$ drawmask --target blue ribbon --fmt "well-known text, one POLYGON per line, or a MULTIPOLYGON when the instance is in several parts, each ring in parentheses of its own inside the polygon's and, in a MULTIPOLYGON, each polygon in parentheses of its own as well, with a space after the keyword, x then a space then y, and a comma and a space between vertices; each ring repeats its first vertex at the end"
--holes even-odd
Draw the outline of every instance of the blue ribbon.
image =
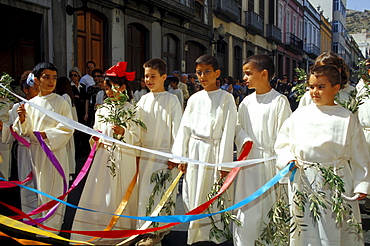
MULTIPOLYGON (((178 215, 156 216, 153 217, 149 216, 145 216, 141 217, 124 215, 120 215, 112 213, 93 210, 92 209, 82 208, 59 199, 41 191, 19 184, 15 184, 21 187, 32 191, 45 196, 51 199, 55 200, 68 206, 77 209, 81 209, 87 211, 101 213, 133 219, 140 220, 156 222, 169 223, 176 223, 178 222, 183 223, 192 221, 215 215, 221 213, 236 209, 245 205, 251 202, 260 196, 281 180, 294 166, 296 163, 292 162, 286 166, 270 180, 264 185, 252 194, 246 198, 230 207, 215 213, 206 214, 190 215, 178 215)), ((8 181, 2 178, 0 177, 0 180, 8 181)), ((7 181, 12 183, 14 182, 7 181)))

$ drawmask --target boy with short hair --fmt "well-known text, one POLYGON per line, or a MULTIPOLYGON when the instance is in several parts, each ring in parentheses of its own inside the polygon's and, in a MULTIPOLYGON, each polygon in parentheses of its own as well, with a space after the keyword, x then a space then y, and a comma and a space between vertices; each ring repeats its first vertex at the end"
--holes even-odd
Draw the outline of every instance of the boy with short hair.
POLYGON ((178 87, 179 81, 176 77, 172 77, 170 81, 170 86, 172 87, 168 92, 177 96, 179 100, 181 107, 184 108, 184 100, 183 93, 178 87))
MULTIPOLYGON (((13 126, 15 132, 22 136, 29 137, 31 144, 30 150, 33 163, 33 172, 36 183, 37 189, 53 196, 57 197, 63 194, 63 179, 57 170, 46 155, 33 132, 38 131, 63 168, 64 173, 68 178, 69 170, 68 156, 66 145, 70 139, 74 130, 68 127, 63 124, 39 111, 28 104, 23 104, 17 110, 18 114, 18 118, 14 121, 13 126)), ((57 68, 51 63, 47 62, 43 62, 36 65, 32 72, 34 76, 34 82, 39 84, 40 91, 38 95, 29 101, 33 103, 72 119, 71 107, 65 99, 57 94, 53 93, 56 85, 57 75, 57 68)), ((54 215, 45 221, 44 224, 55 229, 60 230, 63 221, 65 206, 60 204, 54 215)), ((49 197, 41 196, 38 197, 40 205, 50 201, 49 197)))
MULTIPOLYGON (((164 82, 167 78, 166 69, 166 63, 160 59, 151 59, 144 64, 144 74, 146 86, 150 89, 150 92, 142 96, 137 105, 137 116, 145 123, 147 130, 141 128, 140 138, 141 146, 147 148, 170 153, 170 151, 180 123, 182 115, 182 108, 176 96, 164 90, 164 82)), ((150 183, 151 175, 155 172, 162 169, 171 169, 174 167, 169 163, 167 158, 141 151, 139 168, 140 172, 139 179, 139 197, 138 216, 146 216, 146 208, 155 183, 150 183)), ((159 242, 167 232, 162 232, 158 234, 149 234, 136 245, 154 245, 159 242)), ((154 202, 154 206, 157 205, 161 197, 155 195, 154 202)), ((138 228, 142 225, 144 221, 138 221, 138 228)), ((174 202, 177 194, 173 193, 172 198, 174 202)), ((176 171, 172 170, 172 176, 176 175, 176 171)), ((167 181, 167 188, 170 184, 167 181)), ((174 208, 171 209, 173 215, 174 208)))
MULTIPOLYGON (((213 56, 209 55, 202 55, 195 61, 196 73, 201 84, 204 90, 195 93, 189 98, 172 151, 174 155, 186 157, 209 163, 221 163, 233 161, 233 146, 237 113, 234 99, 231 94, 217 87, 216 80, 221 73, 217 59, 213 56)), ((230 169, 211 166, 196 165, 188 162, 183 185, 183 199, 187 209, 191 210, 207 201, 207 196, 215 182, 219 179, 220 176, 224 177, 230 169)), ((196 220, 189 223, 187 244, 192 244, 197 242, 201 245, 208 245, 210 238, 210 231, 212 227, 211 220, 207 218, 196 220)), ((215 222, 218 228, 225 228, 220 221, 220 215, 215 215, 215 222)), ((227 240, 223 237, 221 238, 212 238, 213 243, 221 243, 227 240)), ((226 206, 232 205, 232 197, 226 201, 226 206)), ((210 207, 211 212, 219 211, 215 207, 210 207)), ((179 166, 183 170, 186 163, 179 166)))
POLYGON ((313 220, 310 208, 310 203, 306 202, 302 210, 292 199, 297 190, 304 193, 323 192, 326 199, 330 199, 334 192, 338 192, 338 199, 343 198, 344 194, 350 197, 357 193, 357 200, 365 198, 368 193, 370 182, 368 172, 370 161, 369 153, 364 135, 358 120, 350 111, 335 103, 334 98, 340 89, 344 87, 346 81, 341 80, 338 68, 332 65, 325 65, 313 68, 309 80, 310 95, 314 103, 298 109, 286 120, 281 128, 276 140, 275 149, 278 155, 277 166, 280 170, 293 160, 296 164, 297 170, 294 180, 289 182, 289 191, 288 195, 290 200, 291 223, 305 224, 304 231, 298 228, 290 234, 290 245, 364 245, 363 234, 357 230, 356 221, 361 224, 361 216, 358 201, 353 200, 343 205, 351 208, 353 214, 342 213, 343 217, 342 221, 337 223, 336 218, 341 215, 334 212, 331 206, 326 209, 318 208, 321 214, 318 220, 313 220), (333 168, 333 172, 341 178, 344 186, 343 192, 336 188, 331 189, 328 184, 324 185, 323 174, 314 167, 323 165, 326 169, 333 168), (305 179, 312 190, 304 191, 301 186, 305 179), (352 214, 356 219, 351 221, 352 214))
MULTIPOLYGON (((243 65, 244 79, 250 88, 255 89, 255 92, 245 97, 239 106, 237 131, 235 142, 239 150, 242 150, 244 145, 248 141, 253 141, 253 146, 247 159, 268 158, 276 155, 273 148, 278 131, 285 120, 290 116, 291 112, 290 106, 287 98, 271 87, 270 82, 275 72, 274 64, 271 58, 266 55, 255 55, 247 58, 243 65)), ((255 240, 259 237, 264 224, 267 220, 267 213, 271 208, 275 200, 275 190, 272 188, 264 194, 251 203, 239 208, 235 211, 239 220, 243 223, 241 227, 234 226, 234 245, 244 246, 249 245, 254 245, 255 240)), ((275 161, 271 160, 255 165, 241 168, 235 182, 235 202, 239 202, 261 187, 275 175, 275 161)))

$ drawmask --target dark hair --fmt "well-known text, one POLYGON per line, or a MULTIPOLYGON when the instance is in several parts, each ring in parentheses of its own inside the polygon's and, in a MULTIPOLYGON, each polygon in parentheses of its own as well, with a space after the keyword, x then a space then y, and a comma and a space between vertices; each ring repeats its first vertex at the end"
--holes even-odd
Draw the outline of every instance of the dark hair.
POLYGON ((29 88, 30 86, 26 83, 27 81, 28 75, 33 71, 31 70, 27 70, 21 75, 20 82, 20 87, 22 90, 23 92, 23 88, 29 88))
POLYGON ((40 79, 40 75, 41 76, 43 71, 47 69, 58 72, 58 71, 57 67, 53 64, 49 62, 42 62, 40 63, 39 63, 34 67, 32 72, 36 78, 40 79))
POLYGON ((200 64, 211 65, 214 70, 219 70, 219 65, 218 60, 214 56, 207 54, 206 54, 197 58, 197 60, 195 62, 195 67, 200 64))
POLYGON ((96 67, 96 63, 93 61, 87 61, 85 66, 88 67, 86 66, 90 63, 94 64, 94 67, 96 67))
POLYGON ((254 67, 260 72, 264 70, 267 70, 268 74, 268 81, 270 81, 273 77, 275 73, 275 68, 273 60, 267 55, 261 54, 259 55, 253 55, 249 57, 244 61, 243 66, 249 63, 253 63, 254 67))
POLYGON ((159 73, 161 77, 162 76, 165 74, 167 74, 167 66, 165 61, 161 59, 157 58, 153 58, 155 59, 148 60, 148 61, 144 63, 143 67, 146 68, 150 68, 156 70, 158 70, 159 73))
POLYGON ((341 75, 339 70, 337 66, 331 65, 321 65, 323 66, 318 66, 313 68, 311 71, 311 76, 319 77, 321 76, 325 76, 331 84, 333 86, 337 85, 338 84, 340 85, 340 89, 344 88, 344 84, 345 84, 341 78, 341 75))
POLYGON ((57 80, 55 89, 55 93, 62 96, 64 94, 68 94, 68 95, 70 98, 73 106, 75 105, 74 100, 73 92, 72 90, 71 83, 68 77, 64 76, 57 78, 57 80))
POLYGON ((95 68, 96 69, 92 70, 91 74, 93 75, 95 73, 101 73, 99 74, 103 75, 103 71, 101 69, 95 68))
MULTIPOLYGON (((114 84, 116 84, 120 86, 125 85, 126 85, 126 90, 130 100, 133 99, 132 91, 131 89, 131 85, 127 79, 125 78, 127 77, 119 77, 111 76, 107 76, 105 80, 108 82, 110 81, 114 84)), ((110 83, 106 83, 109 84, 110 86, 110 83)))
POLYGON ((343 80, 344 87, 340 87, 342 88, 346 87, 348 85, 348 81, 350 76, 350 74, 348 66, 343 59, 333 52, 324 52, 316 58, 314 63, 314 67, 322 65, 318 63, 321 63, 325 65, 333 65, 340 69, 341 76, 341 80, 343 80))
POLYGON ((169 82, 172 82, 176 84, 176 86, 179 82, 179 81, 178 77, 172 76, 174 77, 168 77, 169 82))

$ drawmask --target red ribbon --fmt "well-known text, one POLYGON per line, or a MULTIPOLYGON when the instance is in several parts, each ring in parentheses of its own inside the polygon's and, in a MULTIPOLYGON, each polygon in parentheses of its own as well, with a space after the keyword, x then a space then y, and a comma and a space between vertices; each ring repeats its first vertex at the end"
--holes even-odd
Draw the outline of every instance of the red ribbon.
MULTIPOLYGON (((123 230, 101 231, 83 231, 61 230, 57 230, 38 223, 28 215, 23 212, 17 208, 7 204, 0 202, 3 205, 13 211, 21 215, 22 218, 27 218, 34 223, 44 229, 52 231, 60 232, 73 233, 80 234, 93 237, 108 238, 120 238, 129 237, 135 235, 150 233, 156 231, 165 229, 180 224, 180 222, 174 223, 170 223, 166 225, 159 227, 151 228, 144 230, 123 230)), ((186 215, 192 215, 199 214, 205 211, 213 201, 227 189, 234 179, 236 175, 240 169, 240 167, 236 167, 231 170, 225 181, 218 194, 210 200, 197 207, 185 214, 186 215)), ((245 147, 238 159, 238 161, 243 160, 246 158, 250 151, 252 146, 252 142, 247 142, 245 147)))
POLYGON ((21 181, 10 181, 12 182, 6 181, 0 181, 0 188, 9 188, 16 187, 18 183, 22 185, 27 182, 31 180, 32 180, 33 176, 33 174, 31 171, 26 178, 25 180, 21 181))

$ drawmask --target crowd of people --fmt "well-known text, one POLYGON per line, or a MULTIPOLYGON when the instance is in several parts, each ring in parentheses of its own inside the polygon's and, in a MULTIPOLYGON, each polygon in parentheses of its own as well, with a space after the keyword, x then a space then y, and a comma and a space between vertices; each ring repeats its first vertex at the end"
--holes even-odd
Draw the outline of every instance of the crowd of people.
MULTIPOLYGON (((86 62, 87 74, 83 76, 76 66, 69 71, 69 77, 58 77, 58 70, 52 63, 43 62, 23 74, 20 84, 27 100, 125 143, 202 162, 209 165, 201 165, 119 145, 74 129, 49 116, 27 103, 19 103, 2 108, 0 126, 2 137, 2 146, 9 146, 21 137, 30 142, 29 148, 20 140, 17 152, 19 179, 25 179, 29 172, 33 172, 33 179, 27 185, 56 197, 65 193, 67 188, 59 169, 50 160, 39 142, 44 142, 55 156, 64 172, 72 177, 80 171, 81 167, 76 167, 76 160, 90 151, 92 142, 97 142, 97 148, 78 206, 106 213, 95 213, 78 209, 74 218, 72 230, 81 231, 104 231, 113 217, 107 213, 114 213, 129 189, 130 195, 122 215, 139 216, 151 215, 166 189, 180 172, 184 173, 182 189, 183 200, 186 210, 190 211, 205 202, 214 184, 228 175, 232 168, 215 164, 234 162, 234 150, 239 154, 250 151, 246 159, 259 159, 254 165, 241 167, 232 185, 228 188, 224 202, 226 207, 242 201, 273 178, 277 172, 294 162, 295 174, 288 180, 284 179, 251 202, 232 211, 240 225, 226 223, 220 214, 190 222, 187 241, 188 245, 214 245, 226 242, 227 236, 222 233, 215 237, 209 236, 214 227, 231 229, 234 246, 255 245, 269 219, 268 214, 278 198, 278 189, 286 190, 291 219, 288 223, 304 224, 305 230, 293 230, 290 234, 290 245, 364 245, 362 232, 354 229, 348 221, 361 221, 358 200, 367 197, 370 182, 368 172, 370 161, 369 152, 370 148, 368 104, 370 100, 366 96, 355 114, 336 103, 336 94, 347 93, 349 73, 345 61, 332 52, 325 52, 316 59, 307 81, 307 93, 312 101, 306 100, 304 105, 292 104, 296 97, 290 88, 298 83, 298 77, 294 77, 291 83, 286 75, 280 80, 274 78, 275 65, 268 55, 254 55, 247 58, 242 67, 244 75, 242 82, 227 75, 223 80, 217 59, 210 55, 202 55, 196 60, 194 73, 184 74, 177 70, 168 76, 166 63, 161 59, 150 59, 143 65, 144 75, 137 84, 135 72, 126 71, 127 62, 120 62, 105 71, 98 69, 93 61, 86 62), (355 197, 347 201, 352 210, 339 221, 335 209, 320 207, 320 220, 313 220, 311 203, 298 204, 296 200, 297 192, 309 195, 316 192, 330 197, 336 193, 355 197), (113 111, 135 110, 136 116, 143 124, 133 123, 123 125, 116 121, 105 121, 101 119, 112 117, 112 113, 106 105, 120 97, 124 92, 129 99, 123 104, 113 104, 113 111), (343 189, 333 190, 323 182, 323 176, 316 166, 331 167, 344 183, 343 189), (302 188, 306 179, 309 187, 302 188)), ((22 210, 28 214, 37 207, 51 200, 21 188, 22 210)), ((147 233, 136 245, 156 245, 170 232, 168 228, 155 233, 147 233)), ((43 220, 44 225, 60 230, 63 222, 65 206, 61 205, 51 217, 43 220)), ((115 223, 114 230, 141 229, 145 221, 120 218, 115 223)), ((1 172, 4 177, 8 178, 10 162, 5 164, 11 148, 1 148, 3 160, 1 172)), ((169 204, 160 214, 169 215, 174 213, 176 192, 169 196, 169 204)), ((72 232, 71 239, 87 241, 92 237, 72 232)), ((359 82, 358 92, 363 94, 369 81, 364 79, 359 82)), ((216 213, 221 209, 212 205, 207 213, 216 213)), ((367 68, 370 75, 370 60, 367 68)))

